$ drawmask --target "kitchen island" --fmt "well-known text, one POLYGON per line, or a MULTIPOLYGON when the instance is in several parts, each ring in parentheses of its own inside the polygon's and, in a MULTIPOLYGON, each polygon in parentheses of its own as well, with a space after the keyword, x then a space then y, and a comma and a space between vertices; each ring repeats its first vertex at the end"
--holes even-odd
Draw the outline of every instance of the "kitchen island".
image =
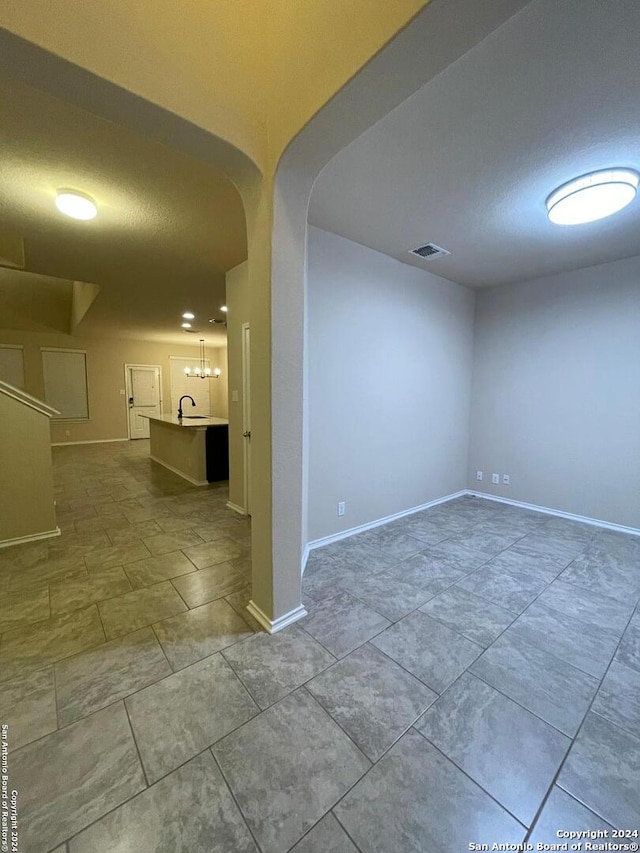
POLYGON ((228 479, 228 419, 198 415, 191 415, 180 418, 174 415, 161 415, 159 416, 147 416, 150 422, 150 458, 154 461, 184 478, 194 485, 205 485, 212 482, 228 479))

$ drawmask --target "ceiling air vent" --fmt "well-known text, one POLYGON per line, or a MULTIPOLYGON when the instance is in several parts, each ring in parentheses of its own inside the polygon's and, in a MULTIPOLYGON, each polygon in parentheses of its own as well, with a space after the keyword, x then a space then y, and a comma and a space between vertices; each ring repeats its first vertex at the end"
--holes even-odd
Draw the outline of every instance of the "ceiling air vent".
POLYGON ((415 255, 425 260, 431 260, 439 256, 450 255, 449 251, 433 243, 429 243, 420 247, 410 250, 410 254, 415 255))

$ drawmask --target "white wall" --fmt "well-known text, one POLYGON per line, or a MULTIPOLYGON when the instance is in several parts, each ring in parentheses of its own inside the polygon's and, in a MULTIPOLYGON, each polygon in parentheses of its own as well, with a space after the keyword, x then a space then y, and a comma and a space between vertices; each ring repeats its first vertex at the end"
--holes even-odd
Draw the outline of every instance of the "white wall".
POLYGON ((640 258, 638 257, 514 285, 492 288, 478 292, 468 487, 568 512, 640 528, 640 258), (490 483, 490 472, 510 473, 512 485, 495 487, 490 483), (485 471, 484 483, 476 483, 475 470, 485 471))
POLYGON ((317 228, 309 228, 308 309, 309 498, 308 537, 310 541, 417 506, 466 487, 469 417, 473 343, 474 295, 471 291, 317 228), (338 519, 336 502, 345 500, 347 515, 338 519))

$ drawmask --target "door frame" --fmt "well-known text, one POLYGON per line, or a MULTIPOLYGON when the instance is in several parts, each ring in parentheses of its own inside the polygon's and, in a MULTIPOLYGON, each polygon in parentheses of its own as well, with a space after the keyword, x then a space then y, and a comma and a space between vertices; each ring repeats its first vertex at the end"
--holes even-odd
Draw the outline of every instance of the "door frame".
POLYGON ((131 426, 129 412, 129 399, 132 395, 132 390, 129 370, 132 368, 151 368, 159 370, 159 402, 160 414, 163 414, 163 387, 162 366, 155 364, 148 364, 128 363, 124 365, 125 387, 125 406, 127 426, 128 439, 131 440, 131 426))
MULTIPOLYGON (((250 349, 251 327, 249 322, 244 322, 241 327, 242 390, 242 433, 251 430, 251 366, 250 349)), ((244 501, 245 507, 245 512, 249 517, 251 514, 251 479, 250 475, 251 459, 251 439, 243 436, 244 501)))

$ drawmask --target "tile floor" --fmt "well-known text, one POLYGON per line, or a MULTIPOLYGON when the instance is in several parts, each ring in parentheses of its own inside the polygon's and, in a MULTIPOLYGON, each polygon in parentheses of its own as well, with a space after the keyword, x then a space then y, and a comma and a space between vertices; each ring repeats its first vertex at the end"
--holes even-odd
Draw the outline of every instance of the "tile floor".
POLYGON ((273 637, 260 633, 245 608, 250 594, 249 524, 225 508, 225 487, 195 488, 149 461, 146 441, 54 449, 61 538, 0 551, 0 581, 5 591, 0 617, 0 720, 9 725, 11 787, 19 790, 20 853, 288 853, 463 853, 471 843, 557 843, 556 830, 638 830, 640 818, 640 539, 476 499, 461 498, 311 553, 302 586, 309 617, 273 637))

